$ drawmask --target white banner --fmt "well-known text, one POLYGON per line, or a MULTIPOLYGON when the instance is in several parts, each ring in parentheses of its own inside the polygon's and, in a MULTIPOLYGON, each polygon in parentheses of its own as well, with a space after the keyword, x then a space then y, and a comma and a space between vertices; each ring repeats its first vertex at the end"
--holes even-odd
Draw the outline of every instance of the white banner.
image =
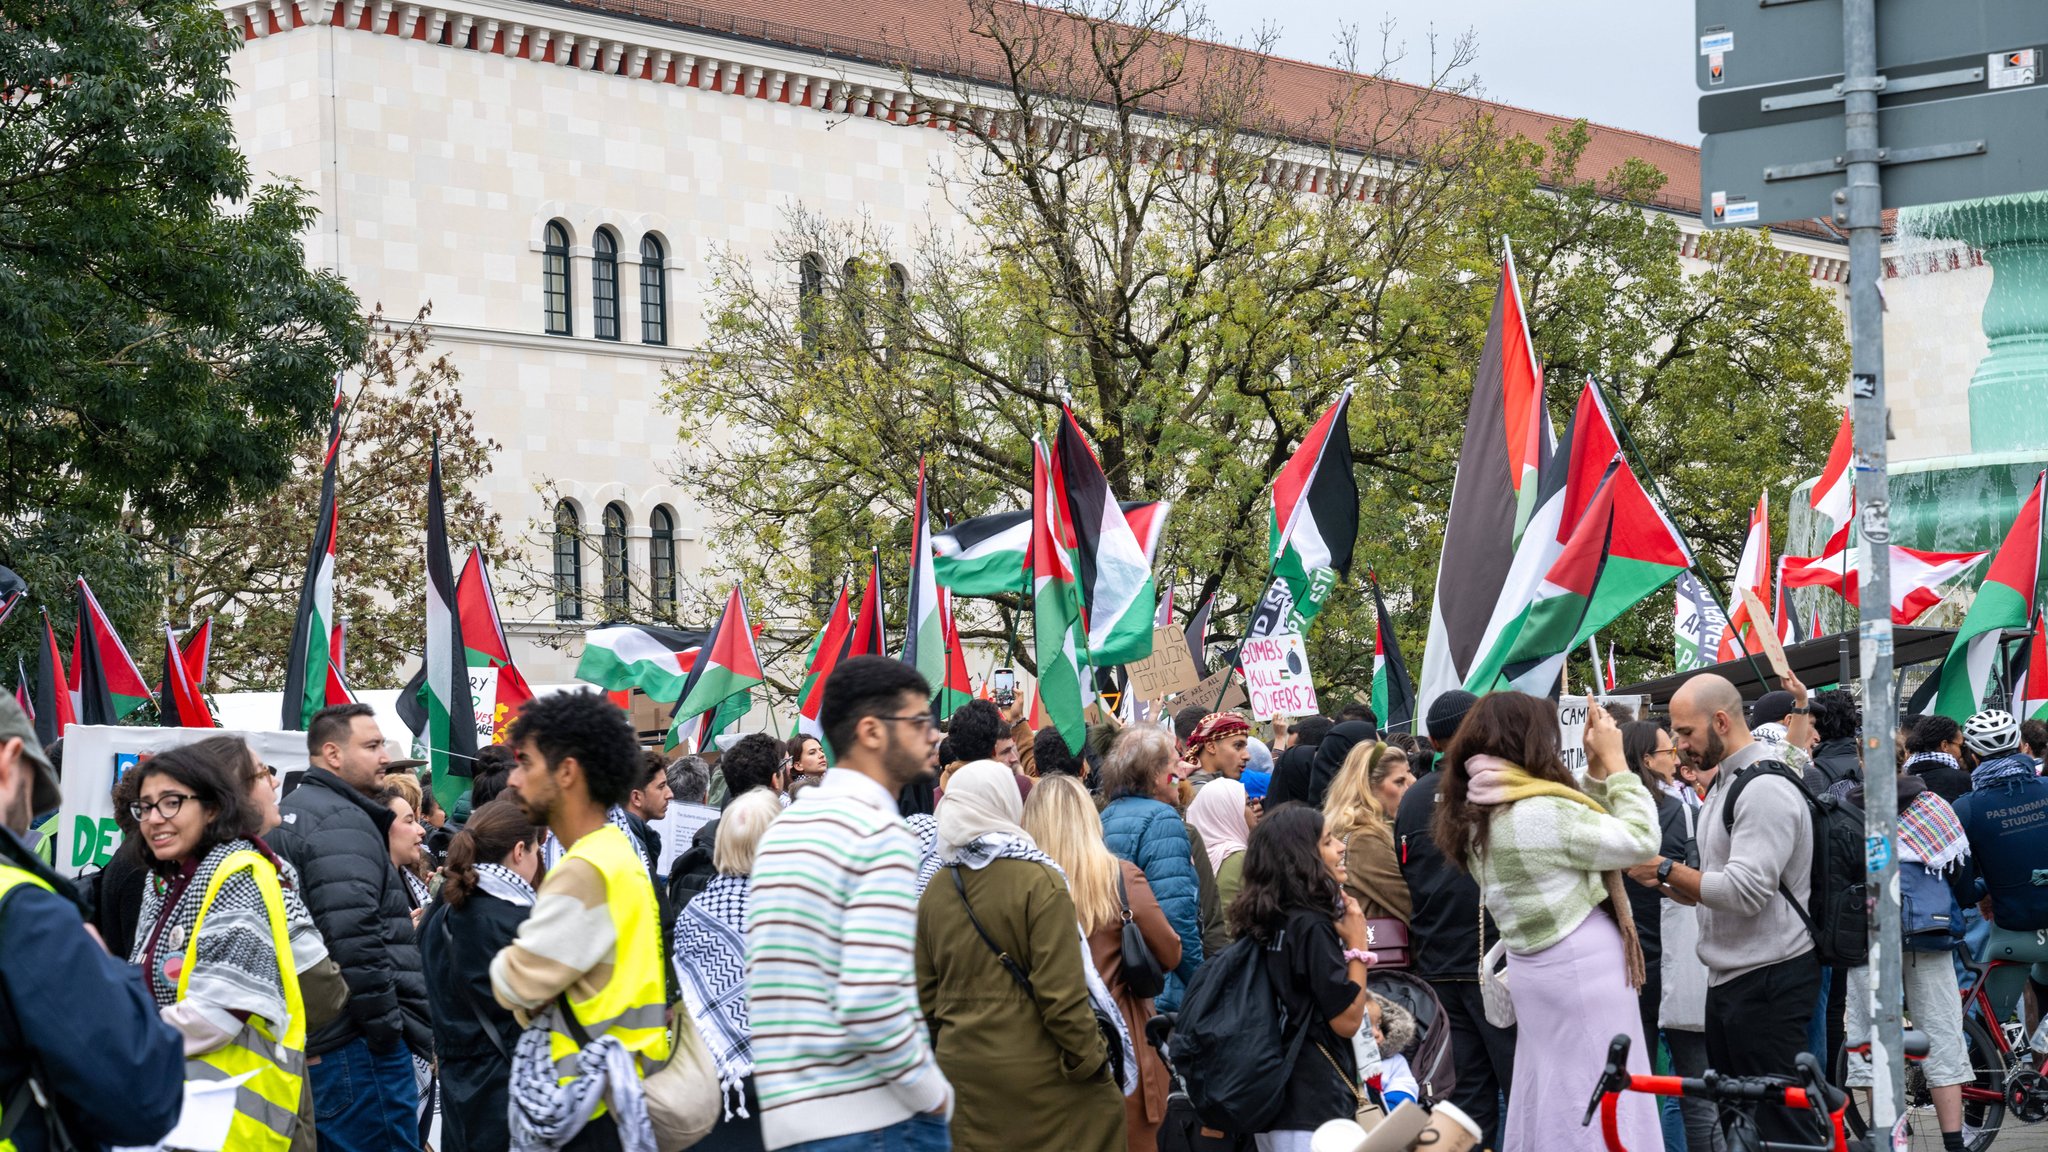
POLYGON ((1278 715, 1298 717, 1316 714, 1319 710, 1302 636, 1291 632, 1246 639, 1240 651, 1240 662, 1244 672, 1249 702, 1256 719, 1263 721, 1278 715))
MULTIPOLYGON (((1562 751, 1564 763, 1574 776, 1583 776, 1587 767, 1583 741, 1588 715, 1588 697, 1566 695, 1558 698, 1558 710, 1562 751)), ((1615 704, 1625 705, 1633 710, 1637 719, 1646 717, 1649 700, 1646 696, 1619 696, 1603 695, 1595 697, 1604 707, 1615 704)))
POLYGON ((77 876, 104 867, 123 838, 114 816, 111 789, 123 774, 135 767, 139 756, 224 734, 247 740, 261 760, 287 779, 303 773, 308 765, 305 733, 295 732, 73 725, 66 729, 63 744, 62 803, 51 832, 54 843, 49 859, 60 875, 77 876))
POLYGON ((482 748, 494 742, 495 717, 499 669, 493 666, 467 668, 467 674, 472 695, 472 713, 476 734, 477 747, 482 748))

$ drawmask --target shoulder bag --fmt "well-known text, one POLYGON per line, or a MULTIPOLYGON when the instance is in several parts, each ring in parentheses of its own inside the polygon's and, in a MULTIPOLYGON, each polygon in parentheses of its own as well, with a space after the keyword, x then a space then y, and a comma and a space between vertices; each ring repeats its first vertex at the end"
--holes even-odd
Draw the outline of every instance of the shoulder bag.
POLYGON ((1480 955, 1478 975, 1484 1014, 1489 1024, 1502 1029, 1515 1027, 1516 1015, 1509 989, 1505 964, 1506 944, 1504 938, 1498 939, 1489 950, 1484 941, 1485 907, 1482 899, 1478 917, 1478 936, 1480 955))
POLYGON ((1136 997, 1148 1000, 1158 996, 1165 987, 1166 973, 1145 941, 1140 927, 1135 920, 1128 897, 1120 861, 1116 871, 1121 920, 1120 938, 1122 979, 1127 990, 1136 997))
MULTIPOLYGON (((668 1027, 672 1055, 666 1062, 651 1066, 641 1077, 642 1094, 659 1152, 679 1152, 705 1139, 722 1114, 721 1087, 704 1041, 687 1012, 676 1012, 668 1027)), ((593 1039, 574 1014, 565 991, 557 996, 556 1005, 567 1031, 580 1048, 589 1046, 593 1039)))
MULTIPOLYGON (((1035 988, 1023 968, 1004 950, 997 945, 985 930, 974 913, 966 892, 959 864, 947 867, 974 931, 1008 974, 1036 1006, 1035 988)), ((1124 1061, 1122 1034, 1117 1024, 1099 1006, 1095 1005, 1091 996, 1088 1002, 1107 1051, 1107 1066, 1120 1091, 1126 1088, 1123 1073, 1124 1061)))

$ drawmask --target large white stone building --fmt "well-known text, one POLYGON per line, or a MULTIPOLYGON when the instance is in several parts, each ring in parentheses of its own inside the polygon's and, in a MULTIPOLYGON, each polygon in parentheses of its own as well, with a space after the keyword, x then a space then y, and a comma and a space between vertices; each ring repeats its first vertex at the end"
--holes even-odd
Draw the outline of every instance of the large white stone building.
MULTIPOLYGON (((551 479, 588 536, 616 525, 637 584, 660 591, 663 575, 704 562, 702 513, 664 472, 674 455, 674 420, 657 403, 664 370, 700 340, 711 251, 766 254, 789 206, 868 220, 903 242, 953 211, 930 174, 954 159, 955 139, 913 108, 891 51, 955 16, 956 0, 884 5, 707 0, 707 9, 657 0, 395 2, 391 0, 237 0, 222 11, 246 42, 233 59, 238 134, 257 177, 292 177, 310 189, 320 214, 308 259, 344 274, 363 300, 402 318, 429 301, 438 344, 458 365, 481 431, 502 443, 489 491, 511 538, 552 514, 535 484, 551 479)), ((1900 456, 1930 456, 1968 450, 1967 416, 1958 399, 1985 344, 1976 320, 1991 274, 1967 253, 1914 256, 1945 271, 1889 280, 1888 364, 1900 456)), ((569 679, 572 654, 539 645, 538 638, 602 618, 603 545, 560 558, 581 579, 581 605, 504 604, 521 665, 536 683, 569 679)), ((1595 171, 1639 155, 1671 177, 1659 209, 1678 217, 1688 259, 1698 250, 1697 150, 1646 135, 1599 128, 1586 162, 1595 171)), ((1806 256, 1815 279, 1844 287, 1847 247, 1817 228, 1810 234, 1779 233, 1780 246, 1806 256)), ((1273 83, 1310 95, 1354 79, 1311 65, 1274 61, 1273 83)), ((1534 139, 1570 118, 1499 107, 1504 122, 1534 139)), ((1284 174, 1301 187, 1325 191, 1340 175, 1308 162, 1284 174)))

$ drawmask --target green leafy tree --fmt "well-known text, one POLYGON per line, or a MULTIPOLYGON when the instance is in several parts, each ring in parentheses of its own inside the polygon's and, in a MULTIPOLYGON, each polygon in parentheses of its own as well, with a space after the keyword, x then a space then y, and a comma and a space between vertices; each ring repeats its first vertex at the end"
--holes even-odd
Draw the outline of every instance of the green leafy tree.
MULTIPOLYGON (((228 57, 240 44, 206 0, 0 0, 0 72, 12 86, 0 106, 0 408, 0 561, 24 573, 46 598, 82 572, 123 630, 139 634, 159 617, 162 576, 141 541, 168 534, 273 489, 289 475, 295 447, 329 408, 335 373, 360 354, 365 330, 354 296, 335 275, 307 269, 301 241, 315 214, 303 190, 288 184, 254 185, 234 139, 228 57)), ((0 656, 30 648, 32 611, 0 631, 0 656)))
MULTIPOLYGON (((960 221, 907 238, 793 209, 768 260, 717 254, 705 353, 674 377, 668 398, 682 425, 681 471, 712 512, 716 544, 755 589, 757 610, 799 645, 841 576, 879 545, 900 582, 918 456, 933 460, 935 515, 947 521, 1027 502, 1031 438, 1069 404, 1122 498, 1174 501, 1158 569, 1185 605, 1218 594, 1217 634, 1239 629, 1266 576, 1265 488, 1316 417, 1347 385, 1363 527, 1355 566, 1377 570, 1412 660, 1419 658, 1452 477, 1505 237, 1514 241, 1554 412, 1560 424, 1588 371, 1607 382, 1715 580, 1733 561, 1726 522, 1764 484, 1811 474, 1834 426, 1831 397, 1844 365, 1840 318, 1825 293, 1757 235, 1724 237, 1707 273, 1683 274, 1673 220, 1646 208, 1662 177, 1641 161, 1586 174, 1583 123, 1538 142, 1505 135, 1477 104, 1447 99, 1469 58, 1463 45, 1449 53, 1435 85, 1413 89, 1367 73, 1315 114, 1275 106, 1264 57, 1204 47, 1210 28, 1168 0, 1089 7, 976 6, 955 66, 906 73, 916 104, 955 128, 960 150, 940 176, 960 221), (1304 185, 1294 165, 1306 155, 1336 168, 1338 195, 1304 185)), ((1318 683, 1336 699, 1367 685, 1373 627, 1369 597, 1338 594, 1310 637, 1318 683)), ((1020 604, 1000 598, 962 607, 968 637, 1002 641, 1016 634, 1020 604)), ((1635 621, 1620 633, 1631 651, 1651 651, 1657 624, 1635 621)))

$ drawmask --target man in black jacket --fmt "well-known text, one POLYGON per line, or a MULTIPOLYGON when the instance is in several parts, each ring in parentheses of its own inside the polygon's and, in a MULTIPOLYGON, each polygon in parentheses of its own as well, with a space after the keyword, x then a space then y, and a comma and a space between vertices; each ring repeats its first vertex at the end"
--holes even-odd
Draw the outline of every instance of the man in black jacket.
MULTIPOLYGON (((1479 889, 1472 878, 1441 855, 1430 829, 1442 773, 1433 769, 1410 785, 1398 809, 1395 824, 1396 850, 1411 897, 1410 935, 1413 970, 1428 981, 1441 1001, 1450 1024, 1457 1082, 1450 1100, 1483 1128, 1482 1147, 1499 1147, 1502 1101, 1510 1089, 1517 1030, 1496 1028, 1486 1021, 1476 976, 1482 952, 1497 938, 1489 917, 1482 939, 1479 889)), ((1460 689, 1438 695, 1427 711, 1427 729, 1437 749, 1446 749, 1477 697, 1460 689)))
POLYGON ((310 768, 281 806, 283 821, 269 842, 298 869, 305 901, 349 987, 348 1009, 308 1039, 308 1063, 322 1148, 342 1152, 417 1152, 419 1090, 408 1050, 432 1058, 432 1036, 423 975, 404 882, 391 863, 387 837, 394 814, 368 797, 378 789, 388 756, 383 736, 369 705, 355 704, 326 708, 314 715, 307 734, 310 768))

